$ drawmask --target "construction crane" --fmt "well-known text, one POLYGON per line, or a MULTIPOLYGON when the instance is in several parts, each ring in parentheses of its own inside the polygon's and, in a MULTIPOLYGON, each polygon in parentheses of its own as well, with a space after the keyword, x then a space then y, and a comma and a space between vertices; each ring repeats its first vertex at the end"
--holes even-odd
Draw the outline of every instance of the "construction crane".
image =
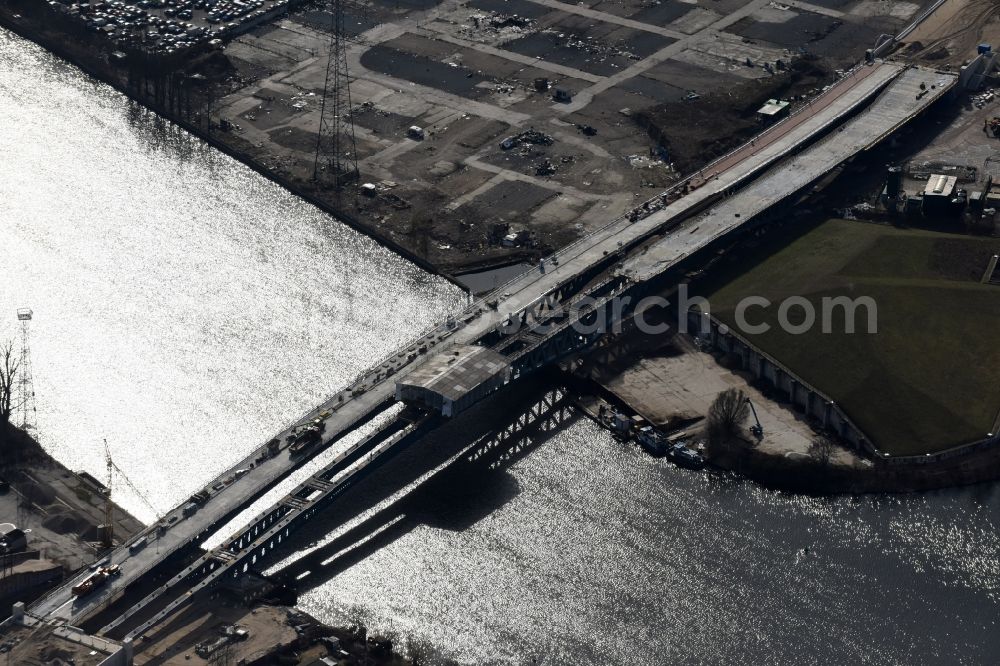
POLYGON ((761 440, 763 437, 763 428, 762 426, 751 399, 747 396, 746 402, 750 407, 756 422, 755 425, 750 426, 750 430, 757 440, 761 440))
POLYGON ((114 506, 112 500, 113 472, 115 466, 111 455, 109 446, 106 437, 104 443, 105 454, 107 473, 105 510, 104 523, 101 530, 101 536, 102 546, 107 549, 113 547, 114 527, 114 506))
POLYGON ((107 473, 107 491, 105 507, 105 515, 103 529, 101 530, 102 546, 107 549, 114 546, 114 505, 112 499, 112 491, 115 472, 152 512, 159 520, 162 516, 145 495, 131 481, 122 469, 113 461, 106 437, 104 440, 105 458, 107 473))

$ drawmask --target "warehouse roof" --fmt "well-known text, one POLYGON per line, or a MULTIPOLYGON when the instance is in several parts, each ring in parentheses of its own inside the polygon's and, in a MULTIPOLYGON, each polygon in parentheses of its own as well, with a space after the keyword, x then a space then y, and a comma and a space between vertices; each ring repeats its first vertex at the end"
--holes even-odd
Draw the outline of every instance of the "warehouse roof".
POLYGON ((957 182, 957 177, 938 174, 934 174, 929 177, 924 192, 924 196, 942 196, 951 197, 957 182))
POLYGON ((776 116, 789 108, 791 102, 774 99, 769 99, 757 112, 758 114, 768 116, 776 116))

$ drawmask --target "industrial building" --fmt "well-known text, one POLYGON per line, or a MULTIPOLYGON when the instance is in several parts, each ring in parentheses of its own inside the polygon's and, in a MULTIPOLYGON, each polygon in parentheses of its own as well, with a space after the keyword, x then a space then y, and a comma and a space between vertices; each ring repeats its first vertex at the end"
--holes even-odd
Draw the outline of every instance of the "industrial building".
POLYGON ((130 666, 133 662, 133 651, 131 642, 120 643, 86 633, 75 627, 46 623, 26 611, 25 603, 14 603, 11 617, 0 623, 0 631, 5 637, 7 664, 66 663, 78 666, 130 666), (40 655, 60 655, 57 659, 39 661, 40 655))
POLYGON ((5 554, 18 552, 24 550, 27 546, 27 538, 25 532, 11 523, 0 523, 0 554, 5 554))
POLYGON ((769 99, 761 108, 757 110, 757 114, 760 119, 766 122, 773 122, 782 118, 788 115, 790 111, 790 102, 776 99, 769 99))
POLYGON ((938 174, 934 174, 929 177, 923 193, 923 202, 922 207, 925 215, 946 215, 955 208, 955 201, 957 177, 938 174))
POLYGON ((509 381, 511 372, 508 361, 504 356, 484 347, 468 345, 454 346, 446 352, 435 357, 400 381, 396 383, 396 399, 411 403, 415 403, 438 410, 446 417, 454 416, 502 386, 509 381))

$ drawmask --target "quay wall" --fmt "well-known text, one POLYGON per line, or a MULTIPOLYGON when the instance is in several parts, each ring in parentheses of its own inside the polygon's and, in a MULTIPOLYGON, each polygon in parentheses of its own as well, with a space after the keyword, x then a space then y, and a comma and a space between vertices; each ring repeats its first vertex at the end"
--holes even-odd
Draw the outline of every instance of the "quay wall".
POLYGON ((1000 442, 1000 435, 995 433, 982 439, 953 446, 934 453, 914 456, 894 456, 880 449, 876 445, 830 397, 804 380, 779 361, 731 330, 715 317, 697 310, 688 312, 688 323, 697 338, 712 348, 729 354, 738 361, 740 368, 772 387, 805 415, 814 419, 826 430, 836 435, 840 441, 884 465, 893 466, 920 466, 956 460, 982 453, 995 453, 1000 442))

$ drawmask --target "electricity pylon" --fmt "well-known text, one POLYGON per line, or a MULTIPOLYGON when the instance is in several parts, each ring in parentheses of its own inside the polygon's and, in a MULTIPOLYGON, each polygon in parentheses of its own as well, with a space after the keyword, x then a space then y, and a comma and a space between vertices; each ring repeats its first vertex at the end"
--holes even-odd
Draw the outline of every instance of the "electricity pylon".
POLYGON ((329 0, 328 5, 331 16, 330 49, 320 110, 321 116, 316 148, 313 177, 316 182, 326 181, 332 183, 339 193, 344 185, 358 178, 355 135, 353 121, 350 117, 351 105, 344 24, 344 13, 343 0, 329 0))

